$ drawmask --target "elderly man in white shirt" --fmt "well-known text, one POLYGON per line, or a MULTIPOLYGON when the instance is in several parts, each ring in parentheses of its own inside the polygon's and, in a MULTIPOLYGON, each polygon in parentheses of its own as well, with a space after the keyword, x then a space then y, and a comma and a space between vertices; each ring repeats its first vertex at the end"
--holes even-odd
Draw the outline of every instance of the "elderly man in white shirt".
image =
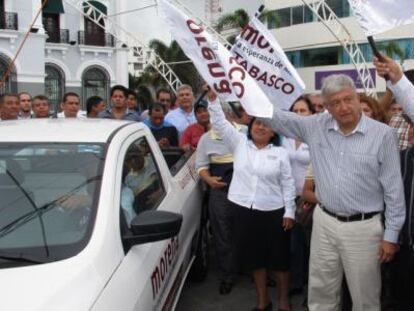
POLYGON ((177 101, 179 108, 169 111, 164 120, 176 127, 177 130, 180 138, 184 131, 189 125, 197 122, 193 109, 194 98, 192 89, 190 85, 185 84, 180 86, 177 90, 177 101))

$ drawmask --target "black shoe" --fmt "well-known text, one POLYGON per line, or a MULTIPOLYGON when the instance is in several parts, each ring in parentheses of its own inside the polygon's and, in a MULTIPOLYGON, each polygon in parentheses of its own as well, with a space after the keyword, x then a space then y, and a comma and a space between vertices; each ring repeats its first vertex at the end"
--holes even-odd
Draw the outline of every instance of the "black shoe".
POLYGON ((223 281, 220 283, 219 292, 222 296, 223 295, 229 294, 232 290, 233 286, 233 282, 223 281))
POLYGON ((256 307, 251 310, 254 311, 272 311, 272 302, 268 302, 270 303, 264 308, 260 308, 256 307))

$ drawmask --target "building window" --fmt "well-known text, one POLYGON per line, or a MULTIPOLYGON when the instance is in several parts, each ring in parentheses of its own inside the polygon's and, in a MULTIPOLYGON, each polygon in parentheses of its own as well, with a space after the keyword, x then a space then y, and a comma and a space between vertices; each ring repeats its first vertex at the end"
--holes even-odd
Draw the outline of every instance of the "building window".
MULTIPOLYGON (((295 68, 329 65, 350 64, 351 60, 349 55, 341 46, 332 47, 311 49, 289 51, 285 53, 292 64, 295 68)), ((391 40, 378 42, 377 45, 380 52, 387 55, 400 62, 403 60, 414 58, 414 38, 407 39, 391 40)), ((372 62, 373 56, 372 50, 368 43, 358 44, 366 62, 372 62)))
POLYGON ((267 23, 268 21, 268 28, 270 29, 274 29, 278 27, 279 25, 279 19, 278 14, 276 10, 273 10, 268 13, 267 23))
POLYGON ((301 51, 301 61, 304 67, 318 66, 331 65, 337 65, 339 60, 340 54, 342 47, 331 47, 327 48, 313 49, 305 50, 301 51))
POLYGON ((11 12, 7 12, 5 11, 4 0, 0 0, 0 29, 17 30, 18 30, 18 17, 17 13, 11 12))
POLYGON ((85 17, 85 43, 86 45, 105 46, 105 32, 103 28, 92 21, 85 17))
POLYGON ((349 4, 347 0, 326 0, 326 3, 333 11, 339 18, 347 17, 350 15, 350 11, 349 4))
POLYGON ((87 17, 84 18, 85 31, 78 31, 78 43, 82 45, 107 46, 114 47, 115 43, 114 37, 110 34, 105 32, 105 23, 103 18, 99 18, 102 14, 107 15, 107 10, 106 6, 102 3, 98 1, 88 1, 87 5, 84 8, 84 13, 89 14, 89 18, 87 17))
POLYGON ((286 27, 291 25, 291 8, 285 8, 283 9, 277 10, 277 14, 279 22, 278 23, 279 27, 286 27))
POLYGON ((296 7, 292 7, 292 25, 299 24, 305 23, 304 22, 304 6, 298 6, 296 7))
POLYGON ((313 12, 308 6, 304 6, 304 23, 307 23, 312 22, 316 20, 313 12))
POLYGON ((48 37, 46 40, 46 42, 60 43, 60 18, 59 14, 45 13, 43 13, 42 18, 44 28, 46 33, 47 33, 48 37))
MULTIPOLYGON (((312 22, 317 20, 311 9, 306 5, 299 6, 291 7, 275 10, 269 13, 276 15, 276 19, 273 18, 268 20, 268 28, 273 29, 279 27, 286 27, 294 25, 312 22)), ((350 9, 349 4, 347 0, 326 0, 326 3, 339 18, 347 17, 350 16, 350 9)), ((322 8, 320 8, 320 13, 322 16, 322 8)))
MULTIPOLYGON (((378 42, 377 45, 380 52, 385 54, 389 56, 395 60, 400 61, 407 59, 414 59, 414 38, 406 39, 393 40, 378 42)), ((366 61, 371 62, 373 58, 373 54, 371 49, 368 43, 358 45, 362 52, 366 61)))
POLYGON ((65 76, 63 72, 60 68, 55 65, 51 64, 46 64, 45 69, 45 75, 46 73, 45 82, 45 95, 48 97, 51 109, 54 110, 58 109, 62 99, 65 92, 65 76))
MULTIPOLYGON (((17 93, 17 77, 16 72, 14 66, 6 79, 4 84, 0 85, 0 96, 1 94, 10 93, 17 93)), ((9 65, 11 61, 8 57, 5 56, 0 54, 0 80, 3 80, 3 78, 7 71, 9 65)))
POLYGON ((302 63, 301 62, 301 51, 290 51, 286 53, 286 54, 289 60, 294 67, 297 68, 303 67, 302 63))
POLYGON ((110 85, 110 81, 109 76, 103 68, 99 67, 90 67, 85 70, 82 77, 82 98, 84 103, 89 97, 94 96, 99 96, 105 100, 107 103, 109 98, 110 85))

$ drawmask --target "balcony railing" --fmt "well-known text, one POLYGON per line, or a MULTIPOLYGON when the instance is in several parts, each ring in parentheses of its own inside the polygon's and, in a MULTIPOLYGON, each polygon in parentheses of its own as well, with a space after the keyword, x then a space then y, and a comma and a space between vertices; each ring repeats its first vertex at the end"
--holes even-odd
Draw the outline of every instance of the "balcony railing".
POLYGON ((17 13, 9 12, 0 12, 0 29, 17 30, 18 30, 18 17, 17 13))
POLYGON ((81 45, 103 46, 110 47, 114 47, 115 45, 115 40, 113 36, 111 34, 107 33, 90 33, 83 31, 79 31, 78 34, 78 44, 81 45))
POLYGON ((58 29, 56 30, 51 30, 53 31, 47 30, 47 33, 48 37, 46 41, 46 42, 55 43, 62 43, 69 44, 69 30, 67 29, 58 29))

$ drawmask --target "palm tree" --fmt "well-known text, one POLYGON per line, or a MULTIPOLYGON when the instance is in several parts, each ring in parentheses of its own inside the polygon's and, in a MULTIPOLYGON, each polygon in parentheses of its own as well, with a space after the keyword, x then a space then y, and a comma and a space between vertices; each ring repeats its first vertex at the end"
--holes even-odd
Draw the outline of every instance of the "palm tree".
MULTIPOLYGON (((176 41, 172 41, 169 46, 160 40, 154 39, 149 42, 149 47, 157 53, 162 58, 164 62, 168 63, 171 68, 178 77, 182 83, 191 85, 195 93, 202 87, 202 80, 195 67, 180 47, 176 41)), ((143 74, 138 79, 138 84, 142 85, 142 84, 151 86, 155 89, 162 87, 168 87, 167 83, 159 73, 153 67, 149 65, 144 70, 143 74)))
MULTIPOLYGON (((239 9, 231 13, 225 14, 219 18, 214 28, 219 32, 223 31, 226 27, 233 28, 239 28, 240 30, 247 26, 250 20, 249 14, 243 9, 239 9)), ((278 24, 279 20, 278 16, 273 11, 263 10, 259 17, 259 19, 263 22, 278 24)), ((237 35, 231 35, 226 38, 229 43, 234 44, 237 35)))
POLYGON ((396 41, 392 41, 388 43, 381 45, 380 48, 384 50, 386 54, 387 55, 392 58, 394 57, 394 55, 398 57, 400 59, 400 63, 402 64, 406 58, 406 54, 398 44, 396 41))
POLYGON ((243 28, 248 24, 250 19, 248 13, 243 9, 239 9, 231 13, 229 13, 225 14, 219 18, 216 25, 215 26, 216 30, 220 32, 221 31, 227 26, 243 28))

